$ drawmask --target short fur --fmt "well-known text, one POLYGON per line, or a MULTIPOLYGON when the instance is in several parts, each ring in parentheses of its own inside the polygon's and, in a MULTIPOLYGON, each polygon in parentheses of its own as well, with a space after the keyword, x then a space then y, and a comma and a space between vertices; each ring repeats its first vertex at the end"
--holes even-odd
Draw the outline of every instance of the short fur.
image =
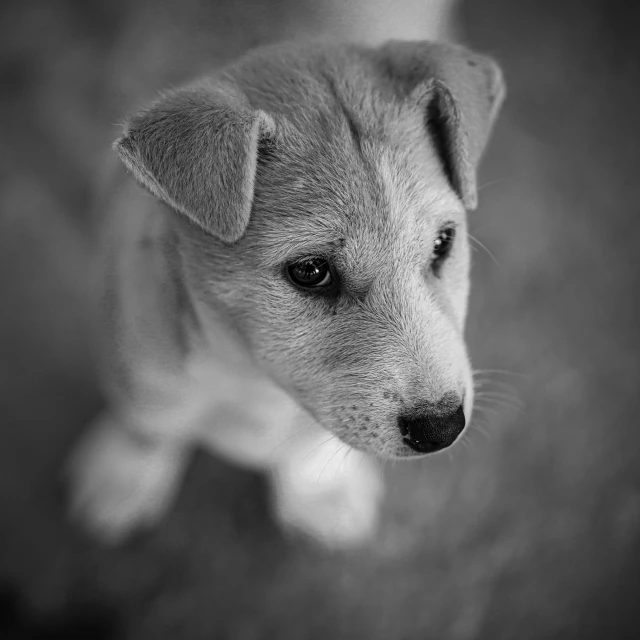
POLYGON ((74 508, 101 536, 117 540, 137 526, 160 518, 175 491, 191 444, 198 441, 239 462, 268 470, 273 481, 275 510, 283 522, 333 544, 350 544, 368 536, 375 528, 381 486, 378 469, 366 453, 384 457, 413 457, 398 428, 398 415, 446 411, 461 404, 470 418, 474 391, 463 335, 467 307, 469 254, 464 210, 476 207, 476 169, 505 92, 497 64, 458 46, 421 42, 391 42, 379 48, 318 43, 305 46, 286 44, 256 50, 210 78, 171 92, 129 120, 115 150, 134 177, 152 196, 123 175, 105 211, 105 264, 103 378, 112 404, 80 445, 73 460, 74 508), (340 295, 324 296, 298 291, 284 276, 286 263, 318 254, 331 261, 340 275, 340 295), (437 276, 430 267, 434 241, 444 224, 458 229, 452 253, 437 276))

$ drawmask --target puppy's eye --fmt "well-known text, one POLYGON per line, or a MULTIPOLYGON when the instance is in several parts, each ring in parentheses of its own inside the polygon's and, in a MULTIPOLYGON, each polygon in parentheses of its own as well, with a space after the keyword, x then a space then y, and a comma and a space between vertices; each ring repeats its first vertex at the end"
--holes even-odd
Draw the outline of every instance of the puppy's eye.
POLYGON ((287 268, 287 273, 292 282, 300 287, 311 289, 326 288, 332 284, 332 278, 330 266, 326 259, 319 257, 305 259, 291 264, 287 268))
POLYGON ((455 235, 455 227, 446 227, 440 231, 434 243, 433 250, 433 256, 432 267, 437 274, 438 268, 439 268, 451 251, 455 235))

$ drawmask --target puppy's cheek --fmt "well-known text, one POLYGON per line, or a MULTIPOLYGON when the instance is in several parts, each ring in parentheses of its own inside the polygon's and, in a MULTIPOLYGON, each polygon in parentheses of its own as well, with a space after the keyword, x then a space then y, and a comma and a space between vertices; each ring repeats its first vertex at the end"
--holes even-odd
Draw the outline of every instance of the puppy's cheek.
POLYGON ((254 356, 269 373, 287 388, 295 390, 306 403, 318 397, 324 386, 318 383, 324 376, 321 363, 323 336, 327 335, 330 319, 321 307, 282 287, 265 285, 260 292, 247 292, 241 311, 236 310, 235 314, 242 331, 247 337, 250 349, 254 356))

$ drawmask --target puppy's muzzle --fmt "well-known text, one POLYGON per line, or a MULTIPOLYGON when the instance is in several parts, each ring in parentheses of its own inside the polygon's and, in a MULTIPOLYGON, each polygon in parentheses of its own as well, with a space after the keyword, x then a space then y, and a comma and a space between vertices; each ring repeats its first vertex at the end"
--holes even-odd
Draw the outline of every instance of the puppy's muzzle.
POLYGON ((447 413, 435 412, 426 412, 398 417, 399 428, 405 443, 414 450, 420 453, 432 453, 450 446, 462 432, 465 426, 465 417, 462 404, 455 410, 447 413))

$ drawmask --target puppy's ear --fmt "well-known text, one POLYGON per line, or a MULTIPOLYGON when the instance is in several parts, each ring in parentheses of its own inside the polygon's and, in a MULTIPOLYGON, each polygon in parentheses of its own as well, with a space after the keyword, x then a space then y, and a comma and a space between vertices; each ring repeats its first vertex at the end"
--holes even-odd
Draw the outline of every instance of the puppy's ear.
POLYGON ((266 113, 250 109, 235 89, 210 86, 202 84, 170 93, 127 121, 123 136, 113 146, 123 162, 141 184, 157 197, 198 224, 201 228, 227 242, 235 242, 242 236, 248 223, 253 199, 254 183, 259 145, 262 139, 273 132, 274 123, 266 113))
POLYGON ((475 209, 477 204, 476 170, 494 122, 505 96, 505 88, 501 70, 495 62, 487 57, 473 53, 460 46, 431 42, 409 42, 391 41, 379 50, 384 71, 404 100, 416 103, 424 114, 426 133, 431 136, 442 158, 449 180, 467 209, 475 209))

